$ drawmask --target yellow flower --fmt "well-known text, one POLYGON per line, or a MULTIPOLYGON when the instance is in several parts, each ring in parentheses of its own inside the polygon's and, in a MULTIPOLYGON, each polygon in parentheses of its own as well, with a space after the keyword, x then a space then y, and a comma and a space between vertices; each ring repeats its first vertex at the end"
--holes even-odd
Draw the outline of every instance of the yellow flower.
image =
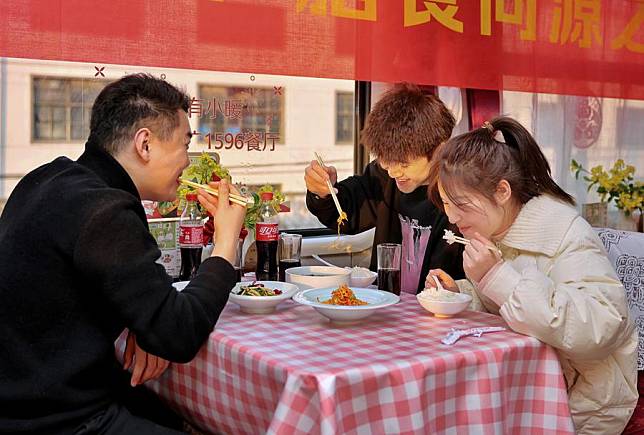
POLYGON ((639 181, 634 181, 635 167, 631 165, 626 165, 623 159, 618 159, 608 171, 604 170, 603 165, 598 165, 588 170, 584 169, 582 165, 573 160, 571 164, 571 169, 575 174, 576 179, 581 172, 588 175, 584 177, 590 184, 589 189, 595 187, 601 198, 602 202, 606 201, 609 202, 614 201, 616 206, 620 209, 628 213, 638 209, 641 210, 644 208, 644 185, 639 181))

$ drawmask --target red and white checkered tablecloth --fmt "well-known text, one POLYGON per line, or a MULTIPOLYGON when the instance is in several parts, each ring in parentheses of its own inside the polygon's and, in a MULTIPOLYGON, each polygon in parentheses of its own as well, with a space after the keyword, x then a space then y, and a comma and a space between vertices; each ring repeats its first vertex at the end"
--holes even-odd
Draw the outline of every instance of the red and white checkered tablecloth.
POLYGON ((422 309, 412 295, 403 295, 398 305, 383 309, 363 323, 348 327, 334 326, 311 308, 287 302, 271 315, 250 315, 242 313, 232 302, 225 309, 207 343, 191 363, 184 365, 175 364, 152 388, 190 420, 207 431, 229 434, 395 434, 554 434, 574 433, 568 407, 565 383, 555 351, 538 340, 509 331, 486 334, 480 337, 465 337, 452 346, 443 345, 440 340, 453 327, 504 326, 501 317, 468 311, 458 318, 437 319, 422 309))

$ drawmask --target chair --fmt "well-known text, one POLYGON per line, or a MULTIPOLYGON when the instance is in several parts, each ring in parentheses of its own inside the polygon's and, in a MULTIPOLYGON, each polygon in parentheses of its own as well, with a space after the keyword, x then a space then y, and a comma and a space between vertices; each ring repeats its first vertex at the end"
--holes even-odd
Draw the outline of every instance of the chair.
POLYGON ((644 233, 639 233, 602 228, 595 229, 605 248, 619 278, 626 290, 628 303, 630 311, 639 333, 638 354, 638 370, 644 370, 644 233))
POLYGON ((594 228, 605 248, 619 278, 626 290, 629 308, 637 328, 639 336, 638 347, 638 390, 640 394, 640 398, 630 421, 623 433, 628 435, 637 434, 644 434, 644 399, 641 394, 644 390, 644 342, 644 233, 639 233, 602 228, 594 228))

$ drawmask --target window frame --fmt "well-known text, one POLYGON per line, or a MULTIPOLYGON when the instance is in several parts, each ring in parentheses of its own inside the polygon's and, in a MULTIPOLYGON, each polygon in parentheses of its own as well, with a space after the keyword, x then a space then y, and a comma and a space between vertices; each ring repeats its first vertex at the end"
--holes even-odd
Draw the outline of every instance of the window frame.
MULTIPOLYGON (((334 127, 335 145, 349 145, 354 143, 355 137, 354 132, 355 128, 355 91, 353 92, 342 91, 336 90, 334 96, 334 106, 335 110, 334 123, 334 127), (338 119, 341 114, 338 105, 340 96, 350 96, 354 101, 352 114, 348 112, 348 116, 354 118, 352 121, 352 126, 350 138, 341 140, 338 137, 339 130, 338 119)), ((347 114, 342 114, 342 116, 346 116, 347 114)))
MULTIPOLYGON (((84 101, 80 103, 75 103, 71 101, 72 85, 76 82, 83 83, 87 79, 82 77, 63 75, 58 76, 54 75, 45 75, 35 74, 30 76, 30 144, 79 144, 83 143, 87 140, 87 136, 77 139, 72 138, 73 121, 72 118, 72 109, 77 108, 83 109, 85 105, 84 101), (36 138, 36 108, 43 105, 50 108, 50 110, 54 107, 62 107, 65 111, 65 138, 36 138), (52 80, 65 81, 70 83, 70 87, 65 93, 66 100, 62 106, 56 106, 42 103, 38 104, 36 100, 36 84, 37 80, 52 80)), ((103 83, 103 88, 113 80, 101 79, 91 79, 88 81, 103 83)), ((52 130, 54 125, 54 121, 52 118, 51 123, 52 130)), ((90 106, 90 116, 93 102, 90 106)), ((90 120, 87 121, 88 129, 90 120)))

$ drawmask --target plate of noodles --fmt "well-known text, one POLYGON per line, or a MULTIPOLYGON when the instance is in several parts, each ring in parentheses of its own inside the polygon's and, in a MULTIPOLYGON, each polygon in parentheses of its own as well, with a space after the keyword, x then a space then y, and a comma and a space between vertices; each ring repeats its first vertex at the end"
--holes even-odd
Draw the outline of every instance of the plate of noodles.
POLYGON ((253 314, 265 314, 273 312, 280 303, 291 298, 299 289, 296 285, 292 284, 275 281, 256 281, 252 282, 243 282, 237 283, 230 293, 230 301, 240 306, 242 312, 253 314))
POLYGON ((324 316, 336 323, 355 323, 368 317, 378 310, 398 303, 400 299, 396 294, 374 289, 351 287, 343 284, 338 287, 317 288, 301 291, 294 296, 293 300, 301 304, 310 306, 324 316))

